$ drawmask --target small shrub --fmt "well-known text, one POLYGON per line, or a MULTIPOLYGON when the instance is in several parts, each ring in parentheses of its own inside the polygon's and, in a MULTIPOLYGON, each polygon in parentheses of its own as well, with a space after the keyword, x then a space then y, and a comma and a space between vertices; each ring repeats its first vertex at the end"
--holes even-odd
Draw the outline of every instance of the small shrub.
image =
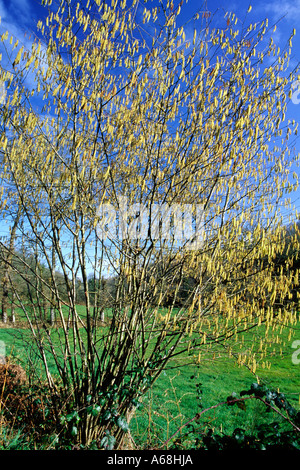
POLYGON ((0 444, 3 448, 7 448, 11 449, 20 446, 23 448, 30 446, 34 448, 38 445, 49 440, 55 429, 55 423, 51 399, 47 394, 49 389, 41 383, 37 384, 30 384, 25 371, 20 365, 14 364, 0 365, 0 433, 1 437, 0 444))
POLYGON ((21 386, 27 383, 27 379, 26 374, 24 370, 20 365, 15 364, 11 364, 0 364, 0 392, 11 393, 18 391, 21 386))

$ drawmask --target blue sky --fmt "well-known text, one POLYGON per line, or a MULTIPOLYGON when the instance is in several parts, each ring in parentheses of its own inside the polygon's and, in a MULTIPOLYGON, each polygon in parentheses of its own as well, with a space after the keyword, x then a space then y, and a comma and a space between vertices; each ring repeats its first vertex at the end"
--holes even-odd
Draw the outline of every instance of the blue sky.
MULTIPOLYGON (((182 18, 183 22, 195 14, 199 9, 203 11, 205 7, 212 15, 217 12, 218 21, 222 20, 223 14, 227 11, 233 11, 240 20, 238 24, 242 26, 242 22, 245 18, 250 3, 252 7, 251 12, 247 14, 246 24, 253 22, 260 22, 267 17, 269 20, 269 24, 275 24, 281 17, 281 21, 277 24, 277 29, 273 36, 274 41, 279 47, 283 48, 291 33, 294 27, 296 30, 296 36, 293 41, 293 56, 291 62, 291 67, 300 61, 300 27, 297 33, 297 26, 300 22, 300 0, 275 0, 271 1, 255 0, 238 0, 234 1, 226 0, 207 0, 203 2, 195 0, 190 0, 182 6, 182 18)), ((0 28, 1 33, 7 30, 16 37, 27 47, 29 48, 36 32, 36 24, 42 16, 46 16, 47 10, 40 5, 41 0, 0 0, 0 15, 1 19, 0 28)), ((300 123, 300 104, 295 104, 290 102, 288 112, 288 118, 294 119, 300 123)), ((173 0, 176 5, 180 0, 173 0)), ((77 0, 72 0, 76 4, 77 0)))
MULTIPOLYGON (((274 41, 280 48, 284 47, 294 27, 297 33, 293 41, 293 50, 291 64, 293 66, 300 61, 300 26, 297 32, 297 26, 300 21, 300 0, 275 0, 271 1, 253 0, 238 0, 234 1, 226 0, 211 0, 203 1, 191 0, 187 3, 184 3, 182 10, 182 19, 183 23, 200 9, 210 11, 213 16, 218 10, 217 17, 219 22, 222 22, 226 11, 234 12, 239 19, 239 24, 242 26, 244 19, 246 24, 260 22, 268 17, 270 26, 281 20, 277 25, 277 29, 273 36, 274 41), (249 5, 253 6, 251 12, 247 14, 249 5)), ((7 30, 21 42, 25 47, 30 49, 36 30, 36 23, 44 16, 46 16, 47 10, 40 5, 40 0, 0 0, 0 15, 1 19, 0 28, 0 34, 7 30)), ((299 84, 299 100, 299 104, 291 101, 288 105, 287 119, 293 119, 300 124, 300 81, 299 84)), ((295 197, 297 207, 300 211, 300 192, 295 197)), ((296 151, 300 153, 300 142, 296 147, 296 151)), ((180 0, 174 0, 175 6, 180 0)), ((75 4, 78 1, 73 0, 75 4)))

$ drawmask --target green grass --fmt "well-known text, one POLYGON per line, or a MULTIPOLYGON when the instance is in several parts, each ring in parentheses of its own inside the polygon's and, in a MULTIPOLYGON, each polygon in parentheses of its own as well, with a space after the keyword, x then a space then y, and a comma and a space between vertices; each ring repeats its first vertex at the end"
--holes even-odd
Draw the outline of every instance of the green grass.
MULTIPOLYGON (((284 393, 291 404, 300 409, 300 365, 293 364, 292 357, 294 350, 292 346, 293 340, 300 340, 300 323, 294 328, 294 335, 289 339, 287 331, 274 331, 273 337, 269 335, 269 352, 267 357, 256 356, 257 366, 254 374, 245 365, 238 366, 234 357, 229 357, 224 348, 215 346, 209 351, 201 356, 200 365, 186 358, 173 360, 157 380, 148 393, 143 397, 142 406, 131 421, 132 434, 137 445, 159 446, 165 441, 181 426, 196 415, 199 410, 199 396, 204 410, 223 401, 233 392, 239 392, 250 387, 251 383, 256 382, 258 377, 260 381, 266 382, 269 387, 278 389, 284 393), (283 342, 277 345, 276 338, 278 334, 283 342), (266 367, 266 362, 272 364, 270 368, 266 367), (201 388, 201 395, 197 392, 201 388)), ((274 413, 266 414, 264 406, 255 400, 247 403, 247 413, 237 407, 221 406, 204 414, 197 425, 204 430, 207 422, 219 432, 231 433, 236 427, 242 427, 251 433, 259 422, 274 420, 274 413)), ((36 357, 35 348, 29 332, 25 329, 4 328, 0 330, 0 341, 5 342, 7 353, 25 365, 29 358, 36 366, 38 374, 42 373, 42 368, 36 357)), ((239 341, 233 344, 233 353, 244 353, 252 343, 260 344, 261 340, 265 341, 265 327, 245 333, 243 342, 239 341)), ((54 370, 54 363, 50 361, 50 369, 54 370)))
MULTIPOLYGON (((143 401, 143 406, 136 414, 131 426, 136 443, 140 445, 147 440, 150 445, 159 445, 166 441, 178 428, 191 419, 200 411, 198 396, 201 396, 201 406, 205 409, 224 401, 233 391, 239 394, 242 390, 249 389, 252 383, 258 381, 266 383, 270 387, 282 392, 293 406, 300 410, 300 365, 293 364, 292 359, 293 352, 292 343, 295 339, 300 339, 300 325, 298 325, 294 336, 289 340, 287 330, 281 333, 282 344, 272 344, 271 351, 267 357, 261 359, 257 356, 257 367, 255 373, 251 372, 245 365, 238 366, 234 358, 230 358, 215 348, 210 355, 204 356, 200 364, 180 365, 180 360, 174 361, 171 365, 179 368, 168 369, 161 375, 143 401), (266 359, 272 367, 266 368, 266 359), (200 387, 202 394, 196 392, 200 387)), ((264 405, 256 400, 248 401, 246 412, 236 406, 232 407, 224 405, 204 413, 198 425, 203 431, 208 422, 217 432, 232 433, 235 428, 241 427, 251 434, 257 425, 269 422, 279 417, 272 412, 268 414, 264 405)), ((256 341, 265 335, 264 326, 256 333, 250 332, 245 335, 245 343, 256 341)))

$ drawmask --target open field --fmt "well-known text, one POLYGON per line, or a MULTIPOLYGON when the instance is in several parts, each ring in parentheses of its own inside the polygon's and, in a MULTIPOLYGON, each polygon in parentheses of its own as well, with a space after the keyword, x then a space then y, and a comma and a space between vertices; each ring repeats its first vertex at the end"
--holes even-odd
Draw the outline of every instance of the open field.
MULTIPOLYGON (((286 331, 283 335, 282 345, 276 344, 268 356, 258 361, 255 373, 251 372, 245 365, 239 366, 234 358, 228 358, 224 353, 213 351, 205 356, 200 364, 179 365, 181 361, 174 361, 171 368, 165 371, 157 381, 144 399, 144 406, 138 411, 132 424, 133 433, 137 436, 138 443, 148 439, 155 446, 166 441, 178 428, 191 419, 200 411, 200 402, 204 410, 223 401, 234 392, 238 394, 243 390, 249 389, 252 383, 258 381, 285 394, 286 398, 295 408, 300 409, 300 364, 292 363, 292 356, 295 351, 292 347, 293 340, 300 339, 299 323, 290 340, 286 331)), ((246 412, 236 407, 221 406, 207 412, 201 418, 196 427, 203 431, 208 422, 217 432, 232 433, 235 428, 241 427, 251 434, 257 425, 275 420, 275 413, 266 413, 266 408, 260 403, 253 401, 248 403, 246 412)), ((255 333, 248 332, 246 336, 248 340, 257 340, 255 333)), ((187 440, 187 446, 191 445, 191 441, 187 440)), ((185 426, 184 431, 189 430, 185 426)))
MULTIPOLYGON (((229 357, 227 352, 222 348, 215 346, 203 355, 199 364, 191 358, 185 356, 172 361, 142 400, 142 405, 135 413, 130 426, 133 438, 137 446, 142 446, 146 442, 148 446, 160 446, 181 426, 195 416, 200 410, 200 403, 204 410, 223 401, 233 392, 239 392, 245 389, 249 389, 251 384, 258 380, 284 393, 289 402, 298 409, 300 408, 300 364, 293 362, 292 357, 295 350, 292 346, 294 341, 300 339, 300 322, 294 329, 291 338, 285 330, 280 334, 281 344, 275 342, 278 332, 274 331, 274 337, 270 339, 269 353, 265 358, 257 354, 257 363, 255 373, 245 365, 238 366, 235 356, 229 357)), ((265 409, 261 403, 254 401, 247 404, 247 411, 235 407, 221 406, 205 413, 196 427, 201 430, 205 430, 205 426, 209 423, 219 432, 231 433, 236 427, 241 427, 252 433, 257 424, 274 419, 274 413, 266 414, 265 409)), ((7 328, 0 328, 0 341, 4 342, 7 355, 25 364, 29 357, 35 363, 38 373, 42 373, 41 366, 35 357, 34 349, 28 331, 23 328, 7 328)), ((237 341, 232 350, 234 355, 243 350, 247 350, 247 345, 254 342, 259 344, 266 334, 262 325, 259 329, 246 333, 242 341, 237 341)), ((192 441, 187 438, 186 447, 192 445, 192 441)), ((184 431, 190 429, 184 426, 184 431)), ((50 363, 50 368, 55 365, 50 363)))

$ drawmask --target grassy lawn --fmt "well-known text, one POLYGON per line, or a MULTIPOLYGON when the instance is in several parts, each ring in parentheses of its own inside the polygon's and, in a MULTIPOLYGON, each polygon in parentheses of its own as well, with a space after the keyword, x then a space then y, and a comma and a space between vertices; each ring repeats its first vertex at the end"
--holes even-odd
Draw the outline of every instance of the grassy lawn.
MULTIPOLYGON (((292 343, 295 339, 300 339, 300 326, 299 323, 293 337, 289 340, 287 331, 282 333, 282 344, 274 344, 268 356, 259 360, 254 374, 244 365, 238 366, 234 358, 230 358, 223 353, 214 351, 204 357, 200 364, 181 365, 179 361, 173 361, 172 368, 165 371, 159 378, 143 401, 143 406, 137 412, 131 426, 137 444, 148 441, 150 446, 163 443, 181 426, 195 416, 200 410, 205 409, 224 401, 233 392, 237 393, 249 389, 252 383, 257 381, 264 382, 267 386, 285 394, 286 398, 295 408, 300 409, 300 365, 293 364, 292 359, 293 352, 292 343), (270 367, 265 366, 267 361, 270 367), (197 397, 201 397, 201 408, 200 401, 197 397)), ((204 413, 196 426, 204 432, 208 422, 217 432, 232 433, 234 429, 239 427, 244 429, 251 434, 258 424, 271 422, 279 417, 273 412, 266 413, 265 405, 255 400, 247 401, 246 412, 236 406, 232 407, 224 405, 204 413)), ((250 331, 246 336, 247 341, 256 341, 265 335, 262 326, 258 336, 250 331)))
MULTIPOLYGON (((292 355, 295 350, 291 347, 294 340, 300 340, 300 323, 295 327, 293 337, 289 337, 287 331, 276 331, 270 337, 270 351, 267 356, 263 358, 257 355, 257 367, 254 374, 244 365, 238 366, 234 357, 229 357, 225 350, 217 347, 213 348, 201 357, 201 361, 198 365, 192 360, 185 358, 177 359, 172 361, 143 399, 142 406, 137 411, 131 422, 131 427, 133 438, 138 446, 143 444, 159 446, 165 441, 181 426, 196 415, 200 410, 200 402, 204 410, 223 401, 233 392, 239 392, 250 387, 251 383, 256 382, 258 378, 270 387, 278 389, 285 394, 289 402, 296 408, 300 408, 300 365, 292 363, 292 355), (279 333, 282 341, 280 345, 275 341, 279 333)), ((204 431, 208 423, 219 432, 231 433, 236 427, 241 427, 251 433, 257 424, 263 421, 272 421, 275 416, 273 412, 266 414, 264 405, 253 400, 247 402, 247 412, 243 411, 236 406, 230 407, 225 405, 209 411, 204 414, 196 426, 204 431)), ((41 366, 37 360, 34 346, 26 329, 6 328, 0 328, 0 340, 5 343, 7 355, 11 355, 25 365, 29 358, 40 374, 41 366)), ((263 338, 266 342, 264 326, 245 334, 244 341, 235 343, 232 351, 237 353, 247 347, 254 342, 259 344, 263 338)), ((50 368, 54 367, 54 363, 50 364, 50 368)))
MULTIPOLYGON (((201 389, 201 402, 204 409, 224 401, 233 392, 238 392, 250 388, 252 382, 256 382, 256 377, 244 367, 239 367, 231 360, 224 361, 204 362, 197 367, 190 365, 177 370, 169 370, 162 374, 144 400, 142 409, 138 411, 132 425, 139 442, 143 442, 148 432, 150 441, 150 435, 159 442, 163 442, 184 423, 195 416, 200 410, 197 389, 201 389)), ((205 423, 209 423, 219 432, 231 433, 237 427, 242 427, 251 433, 257 423, 267 419, 274 419, 274 413, 265 414, 265 408, 261 403, 254 401, 247 403, 247 412, 236 407, 221 406, 204 414, 201 421, 205 430, 205 423)), ((300 367, 291 364, 289 370, 283 361, 266 373, 265 370, 258 371, 262 380, 266 380, 269 386, 284 392, 290 403, 299 408, 300 386, 300 367)))

